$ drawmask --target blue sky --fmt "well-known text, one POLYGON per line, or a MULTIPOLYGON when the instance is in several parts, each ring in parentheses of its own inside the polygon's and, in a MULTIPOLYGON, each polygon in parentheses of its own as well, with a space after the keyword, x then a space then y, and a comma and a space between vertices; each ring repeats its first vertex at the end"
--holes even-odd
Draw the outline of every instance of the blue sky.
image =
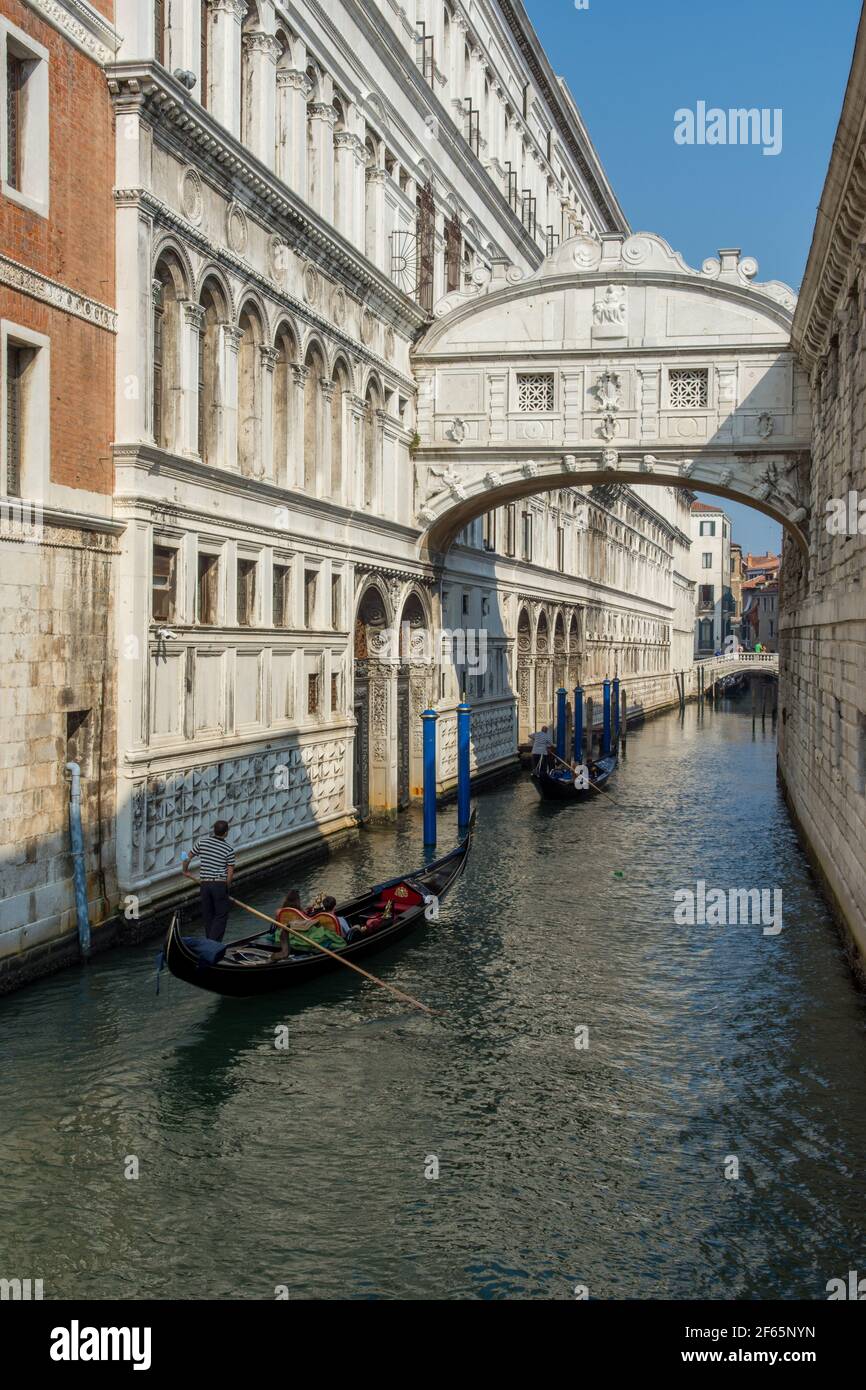
MULTIPOLYGON (((779 279, 799 288, 849 72, 861 0, 727 0, 720 5, 688 0, 589 0, 589 8, 577 10, 573 0, 524 0, 529 14, 555 69, 568 83, 632 229, 658 232, 696 268, 720 248, 736 246, 759 261, 758 280, 779 279), (782 109, 782 148, 777 156, 764 155, 759 146, 679 145, 674 141, 674 112, 681 108, 695 109, 699 101, 726 110, 732 107, 782 109)), ((751 509, 725 502, 738 540, 750 551, 779 550, 781 528, 751 509)))

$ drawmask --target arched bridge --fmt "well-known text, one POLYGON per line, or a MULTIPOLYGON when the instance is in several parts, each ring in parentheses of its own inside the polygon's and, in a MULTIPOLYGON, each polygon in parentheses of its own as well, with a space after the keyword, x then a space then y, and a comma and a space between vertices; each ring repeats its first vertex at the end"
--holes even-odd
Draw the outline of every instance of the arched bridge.
POLYGON ((708 658, 695 664, 703 670, 705 687, 730 675, 751 673, 767 676, 779 676, 779 653, 761 653, 741 651, 718 657, 708 658))
POLYGON ((470 290, 451 293, 436 307, 437 320, 415 348, 414 369, 419 383, 416 497, 424 553, 440 555, 468 522, 514 498, 577 484, 651 483, 689 487, 748 504, 782 522, 805 552, 809 501, 810 427, 808 379, 789 348, 795 294, 780 282, 756 283, 757 262, 726 249, 695 271, 657 235, 578 237, 561 244, 530 277, 500 264, 470 290))

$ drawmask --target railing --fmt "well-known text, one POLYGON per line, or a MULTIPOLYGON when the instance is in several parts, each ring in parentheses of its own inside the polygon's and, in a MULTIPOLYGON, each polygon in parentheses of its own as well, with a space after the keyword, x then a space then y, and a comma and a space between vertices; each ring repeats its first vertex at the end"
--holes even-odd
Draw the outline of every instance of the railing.
POLYGON ((702 668, 712 682, 723 676, 751 669, 763 671, 767 674, 779 674, 779 653, 740 651, 729 653, 721 657, 710 657, 696 661, 694 666, 702 668))

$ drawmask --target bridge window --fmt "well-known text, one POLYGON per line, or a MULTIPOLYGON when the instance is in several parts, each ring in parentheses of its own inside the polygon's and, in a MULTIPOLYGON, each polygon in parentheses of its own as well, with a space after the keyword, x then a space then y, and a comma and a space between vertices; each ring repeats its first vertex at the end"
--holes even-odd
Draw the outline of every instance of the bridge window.
POLYGON ((516 378, 517 386, 517 410, 521 413, 548 413, 554 411, 554 377, 552 373, 518 373, 516 378))
POLYGON ((709 376, 707 368, 685 368, 683 369, 671 369, 669 373, 669 397, 671 409, 698 409, 707 408, 709 403, 709 376))

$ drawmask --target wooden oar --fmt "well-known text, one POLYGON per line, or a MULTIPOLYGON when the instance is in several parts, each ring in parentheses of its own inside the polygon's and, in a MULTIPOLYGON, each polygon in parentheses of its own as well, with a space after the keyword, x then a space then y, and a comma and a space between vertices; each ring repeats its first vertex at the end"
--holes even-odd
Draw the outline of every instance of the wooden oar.
POLYGON ((230 896, 230 901, 251 914, 283 930, 289 931, 317 950, 390 992, 397 997, 410 1003, 414 1006, 432 1016, 434 1011, 413 997, 392 986, 328 948, 313 940, 296 928, 286 925, 239 900, 230 896))

